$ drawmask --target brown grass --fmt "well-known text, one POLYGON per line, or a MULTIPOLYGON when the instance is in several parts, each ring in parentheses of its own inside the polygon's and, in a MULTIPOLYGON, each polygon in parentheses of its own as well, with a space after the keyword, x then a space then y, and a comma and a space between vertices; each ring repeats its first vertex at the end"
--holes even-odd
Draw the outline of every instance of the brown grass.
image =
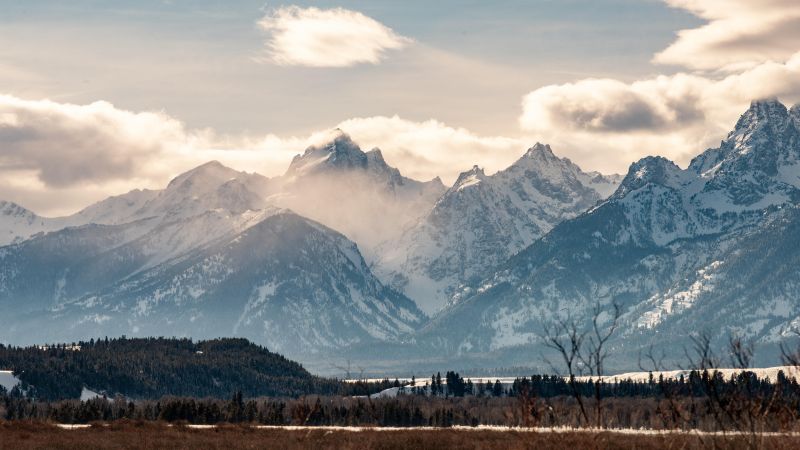
MULTIPOLYGON (((149 422, 119 422, 106 425, 98 424, 89 429, 65 430, 46 424, 30 422, 0 423, 0 449, 40 449, 209 449, 272 448, 284 450, 299 449, 431 449, 440 450, 448 448, 471 449, 652 449, 748 448, 747 437, 700 437, 692 435, 653 436, 637 435, 625 435, 607 432, 591 433, 542 433, 452 430, 365 431, 361 432, 318 430, 260 430, 247 427, 227 426, 200 430, 149 422)), ((800 448, 800 437, 764 437, 757 447, 775 449, 800 448)))

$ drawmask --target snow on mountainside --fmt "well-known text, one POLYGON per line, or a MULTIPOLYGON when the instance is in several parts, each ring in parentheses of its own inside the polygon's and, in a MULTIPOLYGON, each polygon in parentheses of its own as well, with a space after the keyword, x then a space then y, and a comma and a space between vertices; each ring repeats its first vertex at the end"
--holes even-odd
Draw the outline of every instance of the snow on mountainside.
POLYGON ((437 202, 432 210, 399 238, 388 242, 380 250, 376 270, 381 277, 416 301, 429 315, 441 309, 462 283, 473 282, 489 274, 492 270, 562 221, 576 216, 606 197, 619 182, 618 177, 586 173, 568 159, 555 156, 548 145, 537 144, 508 168, 488 177, 478 166, 461 174, 456 182, 437 202))
POLYGON ((156 217, 164 221, 172 221, 191 217, 210 211, 221 209, 237 214, 250 210, 257 210, 266 207, 262 194, 270 180, 258 174, 235 171, 216 161, 211 161, 182 174, 171 180, 165 189, 156 191, 146 190, 135 190, 123 195, 106 199, 83 210, 75 215, 81 218, 83 223, 93 223, 111 225, 127 223, 138 220, 156 217))
POLYGON ((406 226, 426 213, 446 189, 438 178, 427 182, 421 182, 402 176, 398 170, 386 163, 379 148, 365 152, 346 134, 337 130, 330 142, 306 149, 304 153, 295 157, 284 176, 271 180, 273 184, 268 201, 273 204, 290 209, 339 231, 357 242, 370 260, 374 258, 374 250, 381 242, 399 235, 406 226))
POLYGON ((388 165, 377 148, 365 153, 345 134, 337 130, 327 143, 309 148, 293 160, 285 175, 269 179, 257 174, 235 171, 215 161, 204 164, 177 177, 163 190, 136 190, 98 202, 71 216, 59 218, 43 218, 12 203, 0 202, 0 245, 22 241, 38 233, 58 230, 66 227, 90 224, 119 225, 145 219, 159 218, 158 223, 192 217, 205 212, 220 209, 236 214, 271 206, 288 208, 333 228, 353 239, 372 256, 372 250, 381 242, 397 235, 409 224, 427 212, 446 189, 438 178, 428 182, 421 182, 402 176, 397 169, 388 165))
MULTIPOLYGON (((69 218, 55 219, 70 225, 0 248, 0 304, 6 312, 0 319, 0 341, 19 342, 64 341, 103 334, 212 336, 243 335, 287 352, 308 352, 377 340, 395 340, 419 327, 424 316, 409 299, 382 285, 370 271, 354 242, 327 227, 283 209, 269 206, 265 198, 275 184, 259 175, 235 171, 213 161, 175 177, 163 191, 135 191, 97 203, 69 218)), ((22 208, 9 206, 5 208, 28 223, 39 219, 22 208)))
POLYGON ((101 201, 69 217, 47 220, 13 204, 3 204, 1 225, 10 246, 0 247, 0 305, 10 313, 0 316, 1 340, 12 342, 40 342, 44 340, 69 340, 102 334, 157 335, 171 334, 196 336, 243 335, 282 351, 310 354, 352 344, 399 340, 419 327, 425 317, 412 301, 380 283, 370 270, 355 243, 330 228, 273 205, 288 205, 342 227, 349 234, 374 242, 428 210, 445 189, 438 179, 425 183, 403 177, 398 170, 387 165, 378 149, 364 153, 341 131, 328 144, 310 148, 293 162, 286 175, 271 179, 231 169, 212 161, 176 177, 163 190, 137 190, 101 201), (55 319, 59 327, 47 326, 55 319))
POLYGON ((82 210, 70 217, 70 222, 74 225, 81 225, 91 223, 113 225, 125 223, 135 216, 147 203, 158 195, 160 191, 152 190, 142 190, 136 189, 125 194, 114 196, 93 204, 82 210))
POLYGON ((7 245, 12 243, 19 242, 39 233, 52 231, 65 227, 67 222, 63 219, 57 219, 41 217, 30 211, 12 202, 4 201, 0 201, 0 246, 7 245))
POLYGON ((693 333, 709 330, 720 347, 731 333, 752 339, 765 348, 787 337, 790 330, 800 325, 800 240, 800 128, 795 107, 791 113, 776 100, 754 102, 719 148, 706 150, 684 170, 662 157, 648 157, 634 164, 617 190, 610 198, 579 217, 564 222, 503 265, 500 270, 468 289, 450 309, 430 323, 418 340, 438 342, 454 351, 469 352, 496 350, 517 345, 539 345, 542 325, 568 312, 577 318, 588 317, 596 301, 606 305, 615 300, 623 306, 623 324, 614 349, 621 359, 652 343, 679 359, 684 355, 679 350, 693 333))
POLYGON ((238 172, 212 160, 173 179, 164 190, 136 190, 98 202, 70 216, 55 218, 42 218, 11 202, 0 202, 0 245, 22 241, 40 232, 48 232, 87 224, 118 225, 145 219, 158 218, 154 223, 177 220, 219 209, 237 214, 250 210, 257 210, 267 206, 262 196, 270 181, 260 175, 238 172))
POLYGON ((228 233, 202 246, 196 245, 168 260, 152 261, 165 244, 173 245, 187 230, 204 231, 219 218, 210 213, 159 227, 131 240, 131 225, 113 226, 90 225, 53 233, 3 249, 0 300, 13 313, 2 316, 0 340, 11 342, 70 340, 105 334, 152 335, 170 334, 205 338, 222 335, 244 336, 290 354, 309 354, 350 344, 382 340, 394 340, 417 329, 424 316, 409 299, 383 286, 372 274, 354 244, 339 233, 287 211, 275 210, 253 219, 254 224, 237 233, 228 233), (57 322, 59 327, 45 326, 57 322))

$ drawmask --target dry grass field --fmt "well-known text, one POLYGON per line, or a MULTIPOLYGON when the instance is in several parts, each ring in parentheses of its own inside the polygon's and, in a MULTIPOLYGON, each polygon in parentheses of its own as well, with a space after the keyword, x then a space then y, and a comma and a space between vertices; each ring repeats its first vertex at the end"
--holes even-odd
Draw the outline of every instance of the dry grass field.
POLYGON ((198 429, 147 422, 125 422, 72 430, 64 430, 51 425, 28 422, 0 423, 0 449, 133 449, 215 449, 262 448, 287 450, 294 449, 443 449, 447 448, 470 449, 683 449, 717 448, 722 449, 755 448, 784 449, 800 448, 800 436, 764 436, 754 443, 749 436, 701 436, 688 434, 672 435, 623 434, 611 432, 578 432, 548 433, 484 430, 475 431, 460 429, 423 430, 361 431, 259 429, 236 426, 223 426, 206 429, 198 429))

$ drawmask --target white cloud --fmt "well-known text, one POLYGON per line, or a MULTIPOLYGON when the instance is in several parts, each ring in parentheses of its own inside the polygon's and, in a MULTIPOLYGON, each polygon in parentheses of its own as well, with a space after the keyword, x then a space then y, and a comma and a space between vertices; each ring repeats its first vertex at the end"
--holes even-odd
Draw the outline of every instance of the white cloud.
POLYGON ((535 90, 524 97, 520 123, 523 129, 554 145, 582 165, 605 171, 625 171, 628 163, 647 155, 662 155, 684 164, 704 149, 718 144, 752 100, 775 96, 787 103, 800 101, 800 6, 797 0, 664 0, 671 6, 684 9, 708 21, 704 26, 678 32, 678 39, 667 48, 655 55, 653 62, 685 66, 693 72, 663 75, 631 82, 608 79, 586 79, 566 84, 546 86, 535 90))
POLYGON ((526 146, 533 145, 517 138, 498 136, 481 136, 463 128, 454 128, 435 120, 420 122, 405 120, 397 116, 389 117, 375 117, 350 119, 337 125, 346 132, 365 150, 375 147, 380 147, 388 163, 397 166, 403 174, 422 180, 426 180, 440 176, 446 184, 453 182, 459 173, 468 169, 477 164, 492 172, 506 167, 524 153, 526 146))
MULTIPOLYGON (((328 129, 305 136, 280 136, 273 134, 257 136, 237 136, 219 135, 210 130, 188 130, 181 122, 162 112, 135 112, 123 110, 107 102, 97 102, 85 105, 60 103, 48 100, 26 100, 8 95, 0 96, 0 200, 15 201, 41 214, 52 215, 71 213, 95 201, 136 188, 161 189, 173 176, 210 160, 217 160, 237 170, 255 171, 267 176, 283 175, 293 156, 330 133, 328 129)), ((523 142, 514 138, 480 136, 463 128, 454 128, 434 120, 415 122, 394 116, 347 119, 335 126, 348 132, 365 151, 380 146, 387 161, 409 176, 427 180, 440 175, 447 183, 474 164, 481 164, 491 171, 500 169, 521 155, 525 147, 523 142)))
POLYGON ((681 30, 676 41, 664 50, 655 55, 653 62, 678 65, 700 70, 740 70, 768 61, 783 61, 800 49, 800 3, 796 0, 664 0, 671 6, 686 10, 709 22, 697 28, 681 30))
POLYGON ((539 139, 551 143, 582 165, 606 171, 624 171, 629 163, 644 156, 658 154, 684 164, 704 149, 717 144, 754 99, 777 97, 788 103, 800 101, 800 52, 784 63, 766 62, 744 71, 716 78, 698 74, 679 73, 627 83, 609 79, 587 79, 572 83, 542 87, 524 97, 520 125, 539 139))
POLYGON ((331 9, 305 8, 294 6, 285 6, 273 10, 258 22, 259 27, 270 35, 265 45, 271 61, 280 65, 318 67, 345 67, 363 63, 378 64, 387 50, 400 49, 407 45, 411 40, 397 34, 392 30, 379 22, 359 12, 340 8, 331 9))
POLYGON ((150 112, 134 113, 118 109, 106 102, 97 102, 87 105, 77 105, 53 102, 48 100, 30 101, 3 94, 0 98, 0 144, 3 150, 0 154, 0 169, 34 170, 41 182, 51 187, 61 187, 87 181, 102 181, 135 176, 150 159, 162 152, 165 147, 184 143, 188 137, 181 123, 163 114, 150 112))
POLYGON ((536 90, 526 96, 523 101, 524 114, 521 120, 525 128, 539 131, 559 127, 590 132, 622 132, 653 131, 673 128, 697 120, 703 113, 696 108, 698 81, 695 77, 680 75, 673 77, 659 77, 655 79, 628 84, 612 79, 587 79, 574 83, 547 86, 536 90))

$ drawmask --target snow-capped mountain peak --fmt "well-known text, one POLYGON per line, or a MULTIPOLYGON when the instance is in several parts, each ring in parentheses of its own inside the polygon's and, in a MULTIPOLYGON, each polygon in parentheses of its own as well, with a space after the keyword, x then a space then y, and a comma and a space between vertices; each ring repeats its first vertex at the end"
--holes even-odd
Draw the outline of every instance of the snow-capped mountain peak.
POLYGON ((374 148, 366 152, 347 134, 337 129, 332 134, 332 139, 326 143, 308 147, 302 155, 295 155, 284 177, 287 182, 300 181, 305 178, 323 177, 328 175, 339 176, 344 174, 358 177, 365 176, 392 190, 413 181, 403 177, 398 169, 387 164, 380 149, 374 148))
POLYGON ((676 189, 683 185, 686 178, 683 174, 683 170, 673 162, 661 156, 648 156, 636 162, 631 165, 627 174, 620 184, 619 188, 614 194, 613 198, 622 198, 632 191, 639 189, 649 184, 655 184, 672 189, 676 189))
POLYGON ((32 219, 36 217, 34 213, 27 209, 13 202, 7 201, 0 201, 0 215, 4 216, 13 217, 17 217, 29 219, 32 219))
POLYGON ((39 216, 33 212, 13 202, 0 200, 0 246, 21 241, 39 233, 55 230, 64 226, 62 219, 52 219, 39 216))
POLYGON ((111 197, 91 205, 77 213, 64 219, 64 225, 76 226, 90 223, 109 225, 122 224, 145 218, 161 217, 170 220, 190 217, 216 209, 239 213, 249 210, 259 209, 264 206, 263 196, 268 180, 260 175, 252 173, 241 172, 225 166, 217 161, 210 161, 174 177, 165 188, 160 190, 136 189, 124 194, 111 197))
POLYGON ((786 107, 776 98, 767 98, 769 99, 757 100, 752 102, 749 108, 739 119, 731 136, 740 135, 751 135, 756 132, 763 129, 771 133, 780 133, 789 125, 790 121, 789 113, 786 107))
POLYGON ((339 130, 335 130, 332 141, 319 145, 314 145, 307 148, 302 155, 295 155, 287 171, 287 175, 304 175, 325 170, 365 169, 368 164, 368 157, 352 139, 349 135, 339 130))
POLYGON ((476 165, 473 168, 460 174, 450 191, 459 191, 468 187, 477 185, 482 182, 487 178, 483 169, 476 165))
POLYGON ((559 159, 553 152, 549 144, 544 144, 537 142, 536 144, 527 150, 523 157, 524 158, 528 158, 544 160, 548 160, 559 159))
POLYGON ((375 148, 367 152, 362 151, 358 144, 346 133, 336 130, 331 139, 321 144, 311 146, 295 157, 284 176, 270 180, 275 184, 269 200, 340 231, 358 243, 368 259, 372 260, 372 251, 385 240, 394 238, 428 211, 445 190, 440 180, 421 182, 403 176, 398 169, 387 164, 380 149, 375 148))
POLYGON ((170 181, 166 189, 171 190, 177 189, 192 190, 198 193, 204 192, 215 189, 219 186, 227 181, 248 176, 246 173, 237 171, 222 164, 215 160, 210 161, 177 176, 170 181))

